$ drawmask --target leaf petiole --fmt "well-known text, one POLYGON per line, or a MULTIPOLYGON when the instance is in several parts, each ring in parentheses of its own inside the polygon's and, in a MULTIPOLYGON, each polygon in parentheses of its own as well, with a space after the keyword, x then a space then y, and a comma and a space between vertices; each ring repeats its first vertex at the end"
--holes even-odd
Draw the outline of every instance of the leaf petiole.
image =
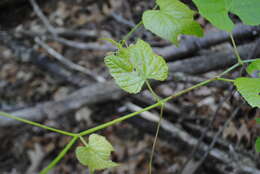
POLYGON ((83 137, 79 135, 79 137, 82 143, 87 147, 88 145, 84 138, 83 137))
POLYGON ((161 100, 159 96, 155 93, 150 84, 148 80, 146 80, 146 84, 153 97, 155 100, 155 101, 159 102, 161 100))
POLYGON ((234 38, 232 34, 233 33, 229 33, 233 47, 234 52, 236 56, 237 60, 240 65, 243 65, 244 63, 241 58, 238 51, 234 38))

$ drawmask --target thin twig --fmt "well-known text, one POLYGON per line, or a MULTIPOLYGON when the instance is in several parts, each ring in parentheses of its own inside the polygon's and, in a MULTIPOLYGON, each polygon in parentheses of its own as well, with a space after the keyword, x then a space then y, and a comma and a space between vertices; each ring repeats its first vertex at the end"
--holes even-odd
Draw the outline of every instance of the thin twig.
POLYGON ((209 147, 208 148, 208 149, 201 159, 198 163, 197 168, 199 168, 199 167, 205 160, 210 152, 213 148, 215 144, 216 143, 218 138, 224 130, 236 115, 240 109, 242 107, 237 107, 239 108, 236 108, 234 112, 232 114, 225 122, 225 123, 222 128, 218 130, 218 131, 215 135, 209 147))
POLYGON ((70 47, 79 49, 84 50, 91 50, 108 51, 113 51, 117 48, 115 47, 114 46, 110 44, 106 44, 102 45, 98 43, 87 43, 76 41, 74 41, 66 39, 59 37, 53 37, 52 40, 54 40, 60 43, 70 47))
POLYGON ((190 161, 194 158, 193 157, 199 148, 204 138, 206 137, 207 133, 215 120, 216 120, 218 114, 223 105, 224 105, 225 101, 229 100, 233 95, 235 93, 233 85, 230 90, 231 91, 233 91, 230 94, 225 97, 220 101, 218 106, 213 115, 208 125, 205 130, 204 130, 202 135, 200 137, 197 144, 193 149, 191 154, 190 154, 188 158, 185 162, 180 170, 179 174, 182 174, 185 169, 190 161))
POLYGON ((122 16, 115 13, 112 13, 111 16, 117 21, 121 23, 130 27, 135 27, 135 24, 134 23, 123 18, 122 16))
POLYGON ((54 37, 58 36, 57 35, 56 29, 52 26, 47 18, 43 13, 39 6, 35 0, 30 0, 31 6, 32 4, 33 9, 36 14, 40 19, 43 23, 47 29, 53 36, 54 37))
POLYGON ((50 47, 39 38, 37 36, 35 39, 35 42, 45 49, 47 52, 63 64, 72 70, 75 70, 90 76, 96 80, 96 81, 101 82, 105 82, 105 79, 102 77, 98 75, 93 72, 92 72, 84 67, 74 63, 56 51, 52 48, 50 47))
POLYGON ((52 39, 61 43, 68 46, 80 49, 88 50, 86 49, 104 50, 109 51, 114 50, 114 48, 107 45, 102 45, 104 46, 94 43, 96 44, 88 44, 86 43, 73 41, 59 37, 58 36, 58 31, 52 26, 47 18, 43 13, 39 6, 36 2, 35 0, 30 0, 30 2, 37 16, 38 16, 52 36, 53 37, 52 39))

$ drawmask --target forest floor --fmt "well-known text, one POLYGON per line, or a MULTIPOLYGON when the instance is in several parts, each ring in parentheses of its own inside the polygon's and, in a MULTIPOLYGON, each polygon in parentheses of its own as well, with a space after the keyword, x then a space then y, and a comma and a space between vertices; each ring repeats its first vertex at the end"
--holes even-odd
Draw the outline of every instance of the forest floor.
MULTIPOLYGON (((8 45, 0 41, 0 110, 8 112, 17 112, 47 102, 58 102, 66 99, 74 92, 80 89, 108 82, 113 80, 104 64, 104 57, 113 50, 113 46, 99 38, 111 38, 119 41, 140 20, 144 10, 151 9, 154 5, 153 1, 137 0, 59 0, 53 1, 49 0, 38 5, 50 23, 51 27, 43 23, 32 8, 29 2, 22 3, 11 13, 0 12, 0 30, 7 32, 12 38, 8 45), (59 53, 66 59, 84 68, 85 72, 65 66, 39 43, 45 44, 59 53), (46 55, 42 61, 36 60, 37 54, 33 57, 19 55, 14 51, 22 43, 27 49, 36 51, 39 55, 46 55), (52 26, 58 34, 60 39, 53 37, 52 26), (73 41, 72 47, 65 41, 73 41), (55 65, 52 70, 49 65, 55 65), (17 45, 12 47, 12 42, 17 45)), ((254 149, 254 143, 260 128, 253 119, 260 116, 259 109, 249 107, 235 91, 230 84, 219 82, 193 91, 170 102, 166 108, 164 117, 166 121, 161 131, 155 153, 153 166, 155 174, 172 174, 180 172, 187 160, 192 159, 181 173, 211 174, 218 173, 236 173, 242 160, 250 158, 254 163, 248 162, 249 166, 260 172, 259 158, 254 149), (208 151, 199 147, 196 153, 192 153, 194 147, 193 142, 200 142, 208 147, 213 140, 217 141, 210 150, 218 150, 226 153, 227 157, 222 160, 209 153, 203 160, 201 164, 198 163, 208 151), (175 132, 167 129, 167 125, 176 128, 175 132), (226 159, 231 160, 230 164, 226 164, 226 159), (201 135, 205 135, 204 139, 200 140, 201 135), (220 129, 220 135, 215 136, 220 129)), ((51 162, 69 141, 68 137, 23 124, 17 124, 12 120, 12 124, 0 125, 0 174, 28 174, 37 173, 51 162)), ((112 157, 113 161, 120 163, 120 167, 98 172, 104 174, 112 173, 117 174, 146 174, 154 136, 156 124, 149 118, 149 114, 158 118, 159 107, 149 112, 98 132, 107 138, 115 148, 112 157)), ((115 94, 108 94, 101 100, 93 96, 93 101, 84 103, 80 107, 66 110, 53 117, 47 114, 37 120, 47 125, 71 132, 79 132, 152 104, 151 96, 145 88, 140 95, 130 95, 118 90, 115 94)), ((215 75, 225 69, 225 64, 220 67, 185 75, 185 70, 180 72, 170 71, 171 80, 155 85, 155 90, 161 97, 165 97, 215 75)), ((87 168, 81 165, 77 160, 74 153, 75 147, 82 144, 77 143, 74 147, 55 168, 51 173, 56 174, 73 174, 88 173, 87 168)), ((181 61, 208 55, 217 55, 220 51, 233 53, 229 42, 226 41, 205 49, 200 49, 187 55, 180 57, 176 60, 172 57, 167 61, 174 66, 175 61, 181 61)), ((142 29, 135 33, 133 38, 139 37, 147 41, 156 49, 163 51, 172 44, 142 29)), ((197 21, 203 26, 206 32, 219 32, 199 16, 196 16, 197 21)), ((238 38, 239 45, 254 44, 256 37, 238 38)), ((240 72, 235 70, 228 76, 232 78, 237 77, 240 72)), ((106 91, 110 86, 97 89, 106 91)), ((188 40, 184 36, 181 40, 188 40)), ((56 105, 52 105, 55 111, 56 105)))

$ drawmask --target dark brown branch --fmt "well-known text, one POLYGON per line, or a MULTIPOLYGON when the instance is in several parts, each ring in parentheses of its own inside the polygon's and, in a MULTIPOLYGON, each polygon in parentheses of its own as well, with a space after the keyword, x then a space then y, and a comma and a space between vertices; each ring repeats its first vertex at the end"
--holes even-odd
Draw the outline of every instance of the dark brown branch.
MULTIPOLYGON (((169 63, 170 71, 172 73, 177 72, 181 72, 191 74, 198 74, 205 73, 210 71, 222 69, 230 66, 236 63, 236 58, 231 47, 230 48, 226 48, 226 50, 221 50, 221 52, 210 52, 210 54, 191 58, 191 59, 180 60, 173 63, 169 63)), ((254 47, 255 43, 249 43, 251 44, 246 44, 239 47, 238 48, 240 55, 243 59, 247 59, 250 55, 253 50, 254 52, 254 47)), ((258 50, 257 49, 256 56, 260 56, 260 50, 258 50)))
MULTIPOLYGON (((227 32, 223 31, 212 31, 208 33, 202 38, 192 37, 191 36, 187 37, 186 38, 186 39, 182 41, 179 47, 174 46, 174 45, 162 48, 155 48, 154 50, 159 54, 163 56, 167 61, 176 60, 190 56, 194 55, 195 54, 200 50, 202 49, 206 49, 224 42, 230 41, 229 35, 227 32)), ((237 25, 233 32, 233 35, 236 40, 246 40, 250 39, 255 38, 260 35, 260 26, 254 27, 242 25, 240 24, 241 25, 237 25)))

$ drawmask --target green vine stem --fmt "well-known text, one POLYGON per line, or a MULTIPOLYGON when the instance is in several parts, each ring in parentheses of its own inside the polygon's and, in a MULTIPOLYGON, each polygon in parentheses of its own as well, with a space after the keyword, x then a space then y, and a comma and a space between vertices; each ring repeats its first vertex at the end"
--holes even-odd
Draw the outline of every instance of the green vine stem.
POLYGON ((133 33, 137 31, 143 24, 142 20, 128 33, 127 34, 124 38, 123 36, 123 40, 121 42, 123 46, 125 44, 128 39, 129 41, 129 39, 133 33))
MULTIPOLYGON (((152 149, 150 157, 148 170, 149 172, 147 173, 152 174, 152 166, 153 158, 154 154, 157 141, 161 124, 163 117, 164 103, 161 103, 161 105, 159 119, 156 130, 156 132, 152 147, 152 149)), ((150 81, 146 81, 146 83, 150 92, 153 96, 155 100, 155 101, 160 102, 161 99, 160 98, 154 91, 151 86, 149 82, 150 81)))
POLYGON ((42 174, 46 174, 51 170, 52 170, 53 167, 56 166, 59 161, 63 158, 70 149, 76 142, 78 140, 78 136, 74 136, 76 137, 73 137, 70 141, 65 147, 53 161, 45 168, 39 173, 42 174))
MULTIPOLYGON (((229 68, 219 75, 217 76, 202 82, 195 85, 191 87, 178 92, 168 97, 163 99, 156 103, 140 110, 141 111, 134 112, 121 117, 113 120, 111 121, 95 127, 81 132, 82 133, 79 133, 80 136, 84 136, 90 134, 108 127, 121 122, 128 119, 133 117, 143 112, 150 110, 159 106, 161 106, 162 103, 165 103, 175 98, 193 90, 197 88, 205 85, 212 82, 220 79, 221 77, 222 76, 230 72, 236 68, 240 66, 240 64, 238 63, 229 68)), ((251 60, 246 60, 242 62, 245 63, 256 61, 255 60, 257 59, 249 59, 251 60)))
POLYGON ((230 36, 233 47, 234 52, 236 56, 237 60, 239 64, 243 65, 244 63, 241 58, 238 51, 234 38, 231 32, 230 35, 230 36))
MULTIPOLYGON (((242 65, 238 63, 236 63, 236 64, 226 70, 222 73, 217 76, 202 82, 195 85, 191 87, 178 92, 168 97, 163 99, 156 103, 140 110, 141 111, 134 112, 113 120, 111 121, 87 130, 83 131, 78 135, 83 136, 90 134, 108 127, 121 122, 128 119, 133 117, 143 112, 150 110, 159 106, 161 106, 162 103, 165 103, 171 100, 193 90, 197 88, 205 85, 214 81, 221 79, 221 75, 222 76, 232 71, 238 67, 242 65)), ((252 59, 248 60, 243 60, 243 63, 247 63, 255 61, 257 59, 252 59)))
POLYGON ((4 112, 0 112, 0 116, 1 116, 12 119, 28 124, 38 127, 52 131, 58 133, 65 135, 74 137, 78 135, 70 132, 69 132, 53 128, 39 123, 28 120, 15 116, 9 114, 4 112))
MULTIPOLYGON (((129 31, 131 32, 128 32, 126 36, 124 36, 122 40, 120 42, 123 46, 125 44, 128 39, 129 41, 129 39, 132 35, 132 34, 138 30, 143 24, 143 23, 142 19, 138 24, 134 25, 136 26, 129 31)), ((158 8, 158 5, 155 5, 153 9, 154 10, 158 8)))

